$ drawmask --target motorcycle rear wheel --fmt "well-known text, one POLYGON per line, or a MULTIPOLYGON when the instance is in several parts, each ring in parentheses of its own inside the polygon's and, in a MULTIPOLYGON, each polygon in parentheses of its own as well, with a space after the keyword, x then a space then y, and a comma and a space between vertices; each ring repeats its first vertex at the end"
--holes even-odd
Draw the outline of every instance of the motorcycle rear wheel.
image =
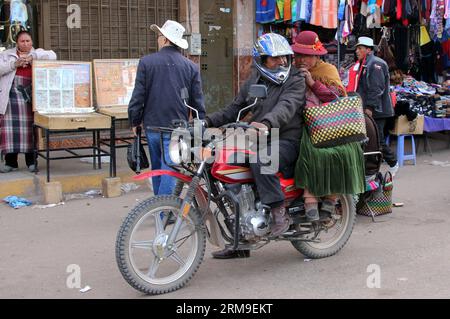
POLYGON ((153 295, 171 292, 181 288, 186 285, 195 274, 203 260, 206 246, 206 230, 196 209, 192 207, 173 243, 177 250, 165 250, 165 243, 174 225, 166 223, 171 213, 175 216, 179 215, 182 200, 175 196, 156 196, 143 201, 131 211, 124 221, 118 233, 116 243, 116 259, 119 270, 126 281, 134 288, 144 293, 153 295), (185 246, 186 242, 190 245, 185 246))
MULTIPOLYGON (((301 253, 308 258, 315 259, 325 258, 334 255, 344 247, 351 235, 356 219, 356 214, 355 203, 352 195, 339 195, 338 200, 340 203, 340 220, 334 220, 335 224, 330 227, 329 230, 337 230, 336 234, 329 239, 318 242, 298 241, 291 241, 292 245, 301 253)), ((319 239, 321 236, 325 231, 323 229, 319 235, 319 239)), ((305 239, 304 235, 303 239, 305 239)))

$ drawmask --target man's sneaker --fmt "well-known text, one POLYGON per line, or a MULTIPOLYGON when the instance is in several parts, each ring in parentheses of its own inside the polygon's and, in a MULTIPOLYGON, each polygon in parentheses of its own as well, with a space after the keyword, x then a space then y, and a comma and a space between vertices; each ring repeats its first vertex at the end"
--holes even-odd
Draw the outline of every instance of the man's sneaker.
POLYGON ((396 166, 389 167, 388 171, 392 174, 392 177, 394 177, 398 171, 399 169, 399 165, 397 161, 395 165, 396 166))
POLYGON ((8 165, 3 165, 5 166, 0 167, 0 173, 8 173, 12 171, 15 171, 19 168, 15 168, 8 165))

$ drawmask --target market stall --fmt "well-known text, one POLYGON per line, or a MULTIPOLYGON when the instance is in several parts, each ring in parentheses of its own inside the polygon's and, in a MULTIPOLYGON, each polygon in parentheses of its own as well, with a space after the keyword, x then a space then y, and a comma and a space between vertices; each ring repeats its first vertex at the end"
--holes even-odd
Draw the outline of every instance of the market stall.
MULTIPOLYGON (((111 157, 111 152, 101 147, 100 142, 100 131, 109 131, 111 137, 111 121, 109 117, 95 112, 94 108, 92 86, 92 68, 90 62, 48 61, 34 61, 33 66, 33 89, 34 131, 43 130, 45 138, 45 142, 42 149, 39 143, 34 143, 36 155, 45 159, 47 171, 47 182, 50 183, 50 162, 54 160, 62 160, 72 158, 82 158, 89 157, 93 158, 93 169, 101 168, 101 158, 105 156, 111 157), (69 133, 74 132, 92 132, 92 144, 88 146, 54 148, 50 147, 50 139, 52 134, 69 133), (60 152, 66 152, 65 156, 61 156, 60 152), (87 149, 91 153, 85 153, 87 149), (58 151, 57 155, 51 156, 58 151)), ((110 175, 112 175, 113 169, 112 165, 116 160, 110 159, 110 175)), ((35 135, 35 141, 41 138, 35 135)))
MULTIPOLYGON (((357 38, 361 36, 370 36, 377 45, 376 54, 387 62, 389 67, 392 89, 396 93, 399 104, 396 108, 396 117, 405 116, 409 121, 413 121, 419 116, 425 116, 425 124, 420 131, 415 129, 409 134, 420 134, 437 126, 429 123, 447 123, 439 120, 450 117, 450 77, 450 1, 438 0, 348 0, 322 1, 300 0, 295 1, 271 0, 256 0, 257 35, 267 32, 278 32, 292 41, 299 32, 305 30, 312 30, 316 32, 329 52, 324 58, 337 66, 344 84, 347 84, 348 70, 355 60, 354 52, 357 38)), ((392 121, 391 129, 395 132, 400 132, 392 121)), ((446 129, 445 124, 435 124, 439 127, 446 129)))

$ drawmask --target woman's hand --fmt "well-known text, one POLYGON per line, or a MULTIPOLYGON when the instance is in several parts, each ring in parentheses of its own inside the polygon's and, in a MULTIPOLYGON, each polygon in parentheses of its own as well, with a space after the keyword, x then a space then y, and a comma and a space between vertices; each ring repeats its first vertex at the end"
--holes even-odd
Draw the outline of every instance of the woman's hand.
POLYGON ((22 57, 18 59, 14 64, 14 65, 16 69, 20 67, 26 67, 28 64, 27 58, 22 58, 22 57))
POLYGON ((311 73, 305 68, 299 68, 300 72, 302 72, 305 77, 306 83, 309 87, 312 87, 315 83, 315 81, 312 77, 311 73))
POLYGON ((14 66, 16 69, 19 68, 25 68, 30 65, 31 65, 32 61, 33 61, 33 57, 32 56, 28 56, 28 57, 19 58, 15 63, 14 61, 14 66))

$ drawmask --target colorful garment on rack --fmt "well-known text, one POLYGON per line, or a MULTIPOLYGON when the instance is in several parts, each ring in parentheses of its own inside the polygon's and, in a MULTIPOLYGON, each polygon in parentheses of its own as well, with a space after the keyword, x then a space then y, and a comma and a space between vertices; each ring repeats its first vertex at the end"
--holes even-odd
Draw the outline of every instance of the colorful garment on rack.
POLYGON ((343 21, 345 17, 345 9, 347 0, 339 0, 338 15, 338 20, 343 21))
POLYGON ((338 5, 337 1, 321 0, 312 0, 312 11, 311 18, 309 23, 314 25, 321 26, 327 28, 333 29, 338 27, 337 14, 338 9, 338 5))
POLYGON ((432 11, 430 17, 430 29, 431 37, 435 40, 441 39, 443 34, 443 19, 445 12, 445 6, 444 0, 433 0, 432 7, 432 11))
POLYGON ((313 6, 313 0, 302 0, 306 2, 305 13, 305 21, 306 23, 310 23, 311 18, 312 14, 313 6))
POLYGON ((275 20, 279 22, 284 21, 284 0, 276 0, 275 20))
POLYGON ((297 15, 297 11, 298 1, 296 0, 292 0, 291 3, 291 7, 292 23, 293 23, 300 20, 299 19, 297 15))
POLYGON ((284 21, 291 21, 292 19, 291 2, 291 0, 284 0, 284 21))
POLYGON ((444 17, 445 19, 449 19, 450 17, 450 0, 446 0, 445 3, 445 12, 444 17))
POLYGON ((256 3, 256 22, 259 23, 269 23, 274 21, 275 19, 275 0, 257 0, 256 3))

